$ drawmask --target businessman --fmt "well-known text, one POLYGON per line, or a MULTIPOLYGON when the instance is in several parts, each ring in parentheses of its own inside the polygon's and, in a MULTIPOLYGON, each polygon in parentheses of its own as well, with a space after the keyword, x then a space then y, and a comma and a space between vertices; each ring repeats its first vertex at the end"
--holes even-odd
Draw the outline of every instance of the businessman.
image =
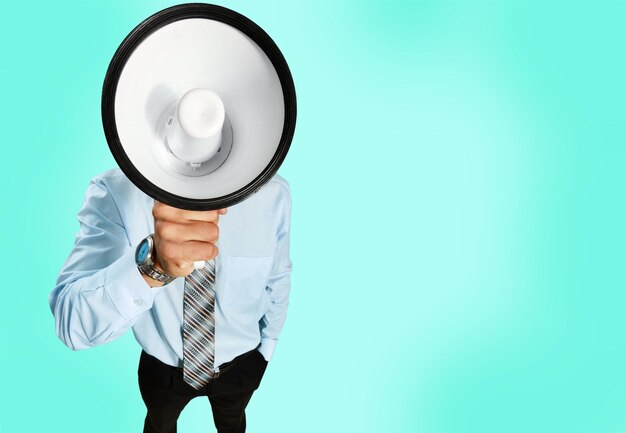
POLYGON ((193 397, 208 396, 217 432, 244 432, 246 427, 245 409, 254 391, 258 388, 285 321, 290 287, 289 235, 291 214, 291 197, 288 183, 277 174, 250 198, 229 208, 212 211, 185 211, 156 202, 135 187, 120 170, 114 169, 97 176, 89 184, 82 209, 78 213, 80 229, 49 300, 59 339, 72 350, 79 350, 111 342, 131 329, 142 350, 138 370, 139 389, 147 409, 143 432, 175 433, 178 416, 193 397), (206 261, 201 269, 194 269, 195 261, 206 261))

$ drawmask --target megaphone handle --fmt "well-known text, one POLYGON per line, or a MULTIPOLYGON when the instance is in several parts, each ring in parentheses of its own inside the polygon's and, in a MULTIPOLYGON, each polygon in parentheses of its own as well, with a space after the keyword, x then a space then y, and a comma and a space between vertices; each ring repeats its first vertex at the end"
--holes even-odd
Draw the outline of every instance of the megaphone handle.
POLYGON ((215 269, 215 265, 216 265, 215 261, 216 259, 214 258, 207 261, 195 261, 193 262, 193 266, 195 270, 201 269, 205 267, 208 261, 210 263, 212 268, 215 269))

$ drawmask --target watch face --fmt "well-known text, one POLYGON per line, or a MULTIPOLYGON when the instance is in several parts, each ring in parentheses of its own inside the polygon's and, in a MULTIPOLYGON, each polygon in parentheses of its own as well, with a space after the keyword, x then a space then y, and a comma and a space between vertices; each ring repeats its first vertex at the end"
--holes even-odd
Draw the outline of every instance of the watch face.
POLYGON ((148 255, 149 251, 149 243, 147 239, 144 239, 140 244, 137 249, 136 252, 136 263, 139 264, 143 263, 146 259, 148 255))

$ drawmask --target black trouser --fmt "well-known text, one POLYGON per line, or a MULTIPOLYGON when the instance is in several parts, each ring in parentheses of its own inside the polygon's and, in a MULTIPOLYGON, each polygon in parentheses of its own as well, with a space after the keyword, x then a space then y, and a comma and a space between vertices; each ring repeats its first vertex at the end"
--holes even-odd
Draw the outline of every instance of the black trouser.
POLYGON ((156 358, 142 351, 138 371, 138 378, 141 395, 147 408, 147 414, 144 426, 144 433, 175 433, 177 420, 181 412, 190 400, 199 396, 207 396, 211 405, 215 425, 219 433, 244 433, 246 428, 245 409, 253 393, 258 388, 268 363, 259 351, 255 349, 239 356, 225 366, 220 366, 220 375, 198 391, 185 382, 184 383, 182 369, 165 364, 156 358))

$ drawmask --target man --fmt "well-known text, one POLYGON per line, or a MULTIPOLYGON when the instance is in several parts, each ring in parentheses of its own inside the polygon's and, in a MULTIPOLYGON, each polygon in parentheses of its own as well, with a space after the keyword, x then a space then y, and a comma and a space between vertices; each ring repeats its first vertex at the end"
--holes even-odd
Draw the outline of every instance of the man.
POLYGON ((142 349, 138 371, 139 388, 147 409, 143 432, 175 432, 177 419, 187 403, 196 396, 208 396, 218 432, 245 432, 245 407, 259 385, 286 318, 290 281, 289 235, 291 212, 291 198, 288 183, 277 175, 249 198, 229 208, 215 211, 185 211, 156 202, 136 188, 119 169, 114 169, 95 177, 89 185, 83 206, 78 215, 80 227, 72 250, 60 273, 56 286, 50 296, 50 306, 55 318, 57 335, 70 349, 79 350, 113 341, 131 328, 142 349), (207 261, 204 268, 194 271, 194 261, 207 261))

